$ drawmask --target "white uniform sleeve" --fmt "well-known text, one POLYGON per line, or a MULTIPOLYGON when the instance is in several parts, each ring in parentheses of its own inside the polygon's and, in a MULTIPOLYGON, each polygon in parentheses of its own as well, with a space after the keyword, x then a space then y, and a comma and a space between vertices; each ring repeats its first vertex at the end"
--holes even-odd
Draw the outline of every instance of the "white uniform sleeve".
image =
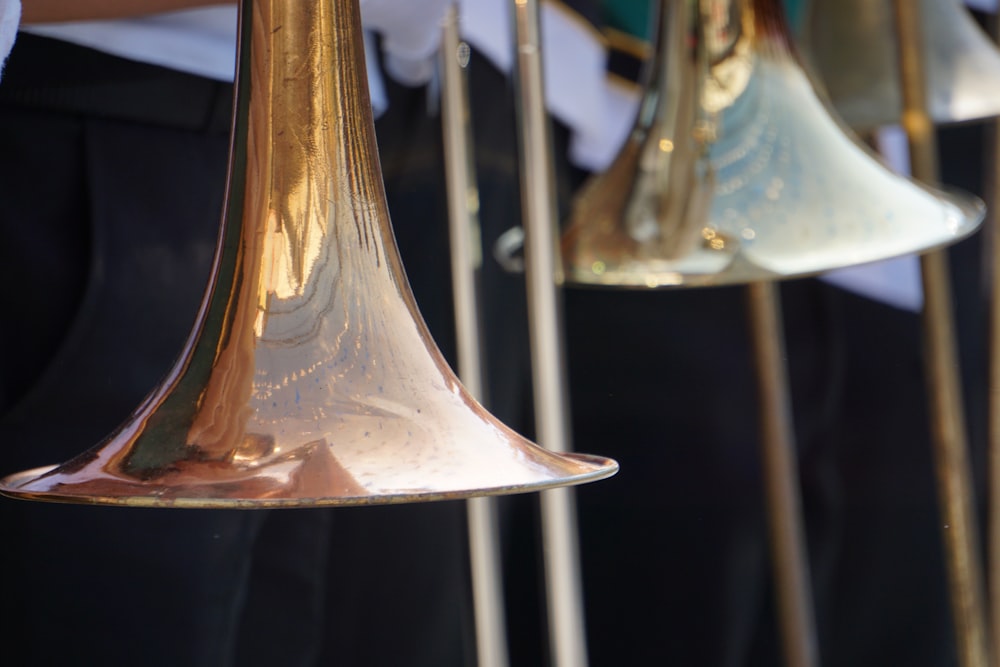
POLYGON ((21 8, 20 0, 0 0, 0 76, 2 76, 3 65, 13 45, 20 19, 21 8))
POLYGON ((405 84, 416 85, 427 83, 433 76, 436 65, 436 54, 440 45, 443 17, 452 0, 361 0, 360 5, 363 23, 366 29, 372 30, 382 35, 382 48, 386 72, 395 79, 405 84))

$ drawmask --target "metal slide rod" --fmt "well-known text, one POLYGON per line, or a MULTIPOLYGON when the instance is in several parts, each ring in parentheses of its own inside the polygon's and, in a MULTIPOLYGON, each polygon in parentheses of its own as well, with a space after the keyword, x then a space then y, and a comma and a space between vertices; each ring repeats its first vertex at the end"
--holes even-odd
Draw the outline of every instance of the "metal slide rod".
MULTIPOLYGON (((990 182, 987 193, 991 203, 988 207, 988 225, 986 229, 989 252, 987 266, 990 290, 989 334, 988 421, 988 540, 987 578, 989 586, 989 605, 993 642, 1000 638, 1000 120, 995 120, 993 126, 991 157, 990 182)), ((993 17, 991 33, 995 40, 1000 34, 1000 19, 993 17)), ((995 645, 993 651, 995 656, 997 652, 995 645)))
MULTIPOLYGON (((468 61, 468 47, 460 42, 457 4, 452 4, 443 20, 441 83, 443 136, 448 208, 452 277, 454 294, 459 376, 466 388, 479 400, 483 400, 484 388, 478 296, 479 272, 482 262, 478 213, 478 191, 476 186, 467 79, 464 68, 468 61)), ((508 656, 496 499, 489 497, 467 499, 467 516, 478 667, 508 667, 508 656)))
MULTIPOLYGON (((932 441, 934 452, 949 591, 960 667, 985 667, 991 664, 984 608, 982 571, 978 555, 978 540, 956 344, 946 250, 938 250, 920 256, 924 297, 923 320, 932 441)), ((903 126, 908 136, 912 176, 931 185, 938 181, 937 149, 933 126, 927 111, 924 71, 919 26, 919 5, 911 0, 893 0, 897 24, 901 87, 903 98, 903 126)))
POLYGON ((771 554, 779 623, 781 631, 786 667, 816 667, 819 662, 811 587, 802 516, 799 478, 786 365, 779 292, 774 282, 755 282, 747 286, 752 342, 756 361, 760 401, 762 467, 771 541, 771 554))
MULTIPOLYGON (((537 443, 551 450, 566 453, 571 443, 564 350, 561 345, 562 327, 562 307, 557 281, 561 283, 561 271, 556 253, 557 210, 550 130, 545 108, 541 61, 539 1, 535 0, 513 0, 516 52, 514 75, 521 169, 522 202, 525 234, 525 271, 527 286, 537 443)), ((574 494, 561 488, 540 493, 550 649, 554 667, 585 667, 588 663, 574 494)))

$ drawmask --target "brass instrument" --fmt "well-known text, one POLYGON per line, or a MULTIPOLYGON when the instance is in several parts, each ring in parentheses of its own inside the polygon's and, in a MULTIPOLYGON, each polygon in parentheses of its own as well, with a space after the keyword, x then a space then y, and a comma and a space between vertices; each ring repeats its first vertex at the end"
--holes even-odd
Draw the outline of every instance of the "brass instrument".
MULTIPOLYGON (((937 250, 923 254, 920 259, 924 301, 922 312, 931 437, 943 527, 942 534, 951 610, 959 665, 969 667, 993 664, 983 597, 984 590, 973 489, 952 305, 951 284, 946 251, 937 250)), ((898 79, 902 102, 900 120, 908 139, 911 172, 919 179, 931 182, 938 178, 938 155, 935 129, 931 119, 931 101, 935 98, 928 87, 928 61, 925 50, 929 45, 920 27, 924 22, 921 5, 908 0, 893 0, 893 13, 897 29, 898 79)))
POLYGON ((575 203, 562 244, 567 281, 583 284, 632 287, 727 284, 803 276, 948 245, 975 231, 986 211, 981 201, 956 193, 940 193, 890 172, 833 117, 796 59, 788 31, 771 0, 712 2, 713 13, 692 11, 670 1, 640 115, 624 148, 606 172, 592 179, 575 203))
MULTIPOLYGON (((809 0, 799 35, 805 58, 811 63, 836 109, 846 123, 857 130, 869 130, 881 125, 898 123, 903 113, 904 103, 899 76, 900 58, 894 45, 899 35, 891 2, 882 0, 809 0)), ((923 74, 928 114, 934 123, 955 123, 1000 115, 1000 89, 996 84, 1000 63, 1000 53, 994 43, 979 27, 960 0, 915 0, 920 12, 918 34, 925 62, 923 74)))
POLYGON ((778 0, 663 0, 658 37, 638 118, 624 147, 606 172, 593 177, 576 199, 562 240, 564 280, 577 285, 646 289, 747 283, 761 404, 762 444, 778 608, 786 664, 796 667, 816 665, 819 660, 803 534, 794 443, 775 280, 819 274, 829 270, 946 246, 976 231, 985 214, 983 202, 961 193, 942 193, 888 171, 832 112, 797 58, 778 0))
POLYGON ((167 377, 107 440, 62 465, 18 473, 0 481, 2 493, 28 499, 141 506, 256 508, 410 502, 527 491, 599 479, 614 474, 618 465, 609 459, 575 454, 555 454, 530 443, 492 417, 460 384, 431 340, 409 290, 391 231, 376 152, 357 2, 285 2, 281 0, 244 0, 241 7, 240 48, 228 195, 211 280, 191 336, 167 377))
POLYGON ((577 199, 562 244, 566 280, 578 284, 645 288, 729 284, 803 276, 948 245, 975 231, 985 214, 983 202, 963 194, 937 192, 889 171, 833 117, 794 55, 788 31, 773 0, 728 0, 708 3, 666 2, 668 12, 638 119, 623 149, 606 172, 594 178, 577 199))

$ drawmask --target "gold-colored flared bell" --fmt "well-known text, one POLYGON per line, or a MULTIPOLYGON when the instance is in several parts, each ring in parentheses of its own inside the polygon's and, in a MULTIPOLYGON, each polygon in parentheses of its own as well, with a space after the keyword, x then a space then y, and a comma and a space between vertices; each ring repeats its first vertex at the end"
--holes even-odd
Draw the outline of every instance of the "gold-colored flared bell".
MULTIPOLYGON (((858 130, 869 130, 881 125, 899 123, 902 111, 895 24, 891 4, 888 0, 810 0, 798 33, 804 56, 824 85, 834 106, 847 124, 858 130)), ((960 0, 914 0, 919 2, 928 109, 933 121, 939 124, 967 121, 1000 115, 1000 53, 992 41, 975 22, 960 0)))
POLYGON ((434 345, 409 291, 390 226, 375 144, 357 2, 245 0, 241 9, 240 56, 228 198, 212 278, 193 332, 179 361, 135 413, 106 441, 59 467, 16 474, 0 482, 4 494, 30 499, 143 506, 226 507, 314 506, 419 501, 527 491, 606 478, 618 469, 614 460, 578 454, 557 455, 530 443, 492 417, 462 387, 434 345))
POLYGON ((889 171, 832 115, 796 58, 778 0, 664 0, 657 43, 639 116, 628 141, 607 171, 593 178, 577 196, 562 242, 564 278, 568 283, 645 288, 729 284, 803 276, 948 245, 976 230, 985 213, 983 202, 968 195, 939 193, 889 171))

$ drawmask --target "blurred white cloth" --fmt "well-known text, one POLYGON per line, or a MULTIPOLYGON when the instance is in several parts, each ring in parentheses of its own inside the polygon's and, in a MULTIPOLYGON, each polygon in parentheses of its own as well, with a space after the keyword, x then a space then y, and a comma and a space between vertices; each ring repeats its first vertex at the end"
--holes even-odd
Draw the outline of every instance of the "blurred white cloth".
POLYGON ((125 19, 82 21, 25 25, 22 30, 38 35, 61 40, 139 62, 161 66, 222 81, 232 81, 234 76, 236 51, 237 7, 232 5, 209 7, 176 11, 125 19))
MULTIPOLYGON (((558 0, 544 0, 540 7, 542 61, 546 105, 553 115, 571 129, 570 158, 578 166, 599 171, 609 165, 625 136, 620 127, 631 125, 632 115, 611 101, 618 101, 606 75, 607 53, 600 34, 558 0)), ((475 49, 479 51, 499 69, 509 73, 514 62, 513 0, 458 0, 461 36, 475 49)))
MULTIPOLYGON (((232 81, 235 73, 238 12, 235 3, 215 6, 175 11, 127 19, 36 24, 23 27, 27 32, 70 42, 122 57, 223 81, 232 81)), ((360 0, 362 19, 366 32, 366 47, 370 88, 374 110, 377 114, 385 109, 387 102, 374 48, 375 42, 369 37, 372 31, 380 33, 386 71, 402 83, 409 85, 424 84, 432 78, 441 37, 441 23, 450 0, 360 0)), ((12 0, 0 0, 6 7, 12 0)))
POLYGON ((3 65, 13 45, 20 20, 21 7, 20 0, 0 0, 0 76, 2 76, 3 65))
POLYGON ((966 0, 965 3, 970 8, 982 11, 995 13, 997 9, 997 0, 966 0))
POLYGON ((437 54, 441 40, 443 16, 453 0, 360 0, 360 6, 363 24, 367 30, 373 30, 381 35, 385 69, 390 76, 404 84, 415 85, 427 83, 432 78, 436 68, 437 54))
MULTIPOLYGON (((612 88, 605 74, 607 54, 600 35, 560 2, 544 0, 541 7, 546 102, 551 112, 572 130, 570 158, 581 167, 597 170, 607 167, 631 124, 634 101, 622 97, 623 91, 612 88)), ((117 56, 225 81, 234 78, 237 19, 237 6, 230 4, 118 20, 69 22, 24 26, 25 31, 100 50, 117 56)), ((436 69, 443 17, 452 0, 359 0, 365 32, 380 34, 385 72, 405 85, 420 85, 432 80, 436 69)), ((503 71, 509 72, 513 62, 512 0, 458 0, 462 37, 503 71)), ((376 114, 384 110, 387 104, 380 69, 375 66, 374 39, 366 40, 370 92, 376 114)))

